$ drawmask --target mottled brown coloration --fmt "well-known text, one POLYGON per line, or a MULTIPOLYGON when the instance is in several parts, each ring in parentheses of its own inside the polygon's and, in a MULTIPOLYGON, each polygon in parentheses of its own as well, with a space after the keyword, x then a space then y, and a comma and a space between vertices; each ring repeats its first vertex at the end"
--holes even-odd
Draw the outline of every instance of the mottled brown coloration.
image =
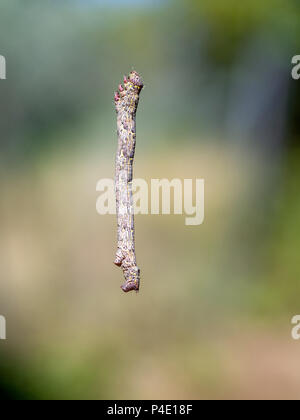
POLYGON ((133 161, 135 152, 136 136, 136 112, 138 104, 140 91, 143 87, 143 83, 141 78, 136 71, 132 71, 127 79, 124 75, 124 87, 119 84, 119 91, 115 93, 114 97, 117 115, 118 146, 116 160, 115 184, 116 194, 116 203, 118 230, 118 240, 116 256, 114 263, 122 268, 125 279, 125 283, 121 287, 124 292, 133 290, 138 291, 140 284, 140 271, 136 264, 134 225, 134 216, 132 192, 133 161))

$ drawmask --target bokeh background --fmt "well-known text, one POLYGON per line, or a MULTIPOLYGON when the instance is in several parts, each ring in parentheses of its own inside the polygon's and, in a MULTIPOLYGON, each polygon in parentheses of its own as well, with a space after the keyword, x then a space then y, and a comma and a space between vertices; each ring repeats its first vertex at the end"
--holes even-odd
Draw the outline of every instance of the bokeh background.
POLYGON ((7 341, 0 341, 0 390, 2 399, 135 399, 300 398, 300 343, 291 339, 291 317, 300 313, 300 217, 299 82, 291 78, 291 58, 300 53, 300 6, 298 0, 194 0, 176 1, 2 0, 0 7, 0 53, 7 59, 7 81, 0 80, 0 313, 7 319, 7 341), (146 82, 139 105, 136 159, 134 173, 136 178, 205 178, 205 223, 200 226, 184 226, 184 216, 136 216, 136 242, 138 263, 143 274, 140 294, 121 293, 122 271, 112 264, 116 241, 116 216, 101 216, 96 213, 96 181, 114 176, 114 159, 117 141, 113 93, 121 79, 133 68, 140 72, 146 82))

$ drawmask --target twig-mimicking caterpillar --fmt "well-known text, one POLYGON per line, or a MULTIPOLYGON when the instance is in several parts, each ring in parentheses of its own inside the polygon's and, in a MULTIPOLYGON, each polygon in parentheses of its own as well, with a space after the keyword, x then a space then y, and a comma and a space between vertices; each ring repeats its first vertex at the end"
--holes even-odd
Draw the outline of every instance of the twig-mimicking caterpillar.
POLYGON ((136 138, 136 112, 139 99, 139 95, 143 87, 143 83, 141 78, 137 72, 132 71, 127 79, 124 75, 124 87, 119 84, 119 90, 115 94, 114 98, 117 115, 118 148, 117 150, 115 176, 116 204, 118 231, 118 240, 116 256, 114 263, 122 268, 125 279, 125 283, 121 287, 124 292, 128 292, 132 290, 138 291, 140 283, 140 271, 136 263, 135 247, 134 216, 132 193, 133 162, 135 150, 136 138))

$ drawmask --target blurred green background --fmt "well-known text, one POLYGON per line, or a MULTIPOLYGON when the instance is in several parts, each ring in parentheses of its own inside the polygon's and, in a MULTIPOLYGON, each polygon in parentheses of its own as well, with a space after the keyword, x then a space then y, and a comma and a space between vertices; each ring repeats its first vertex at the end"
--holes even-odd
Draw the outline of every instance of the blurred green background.
POLYGON ((300 343, 291 339, 291 317, 300 313, 300 263, 300 217, 299 82, 291 78, 291 58, 300 53, 300 5, 298 0, 222 0, 150 1, 2 0, 0 8, 0 53, 7 59, 7 80, 0 80, 0 313, 7 319, 7 341, 0 341, 0 392, 3 399, 71 399, 300 398, 300 343), (136 246, 142 281, 140 294, 121 293, 122 272, 113 265, 116 240, 116 216, 100 216, 95 212, 97 180, 114 176, 114 159, 117 142, 113 92, 132 67, 140 72, 145 80, 137 117, 138 131, 134 175, 138 178, 205 178, 205 223, 200 226, 184 226, 184 216, 136 216, 136 246))

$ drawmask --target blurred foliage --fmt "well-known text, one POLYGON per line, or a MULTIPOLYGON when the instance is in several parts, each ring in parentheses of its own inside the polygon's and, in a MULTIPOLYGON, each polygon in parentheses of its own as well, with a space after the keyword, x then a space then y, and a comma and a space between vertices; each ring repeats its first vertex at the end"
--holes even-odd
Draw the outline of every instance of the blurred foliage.
MULTIPOLYGON (((297 43, 300 35, 299 2, 291 0, 245 1, 241 3, 221 0, 209 1, 163 2, 161 7, 140 7, 121 4, 111 9, 107 3, 92 5, 64 0, 59 2, 31 0, 25 3, 21 0, 3 0, 1 7, 0 25, 1 53, 6 56, 8 64, 8 80, 1 84, 0 130, 2 135, 1 150, 2 161, 5 155, 29 157, 45 147, 56 130, 65 127, 78 127, 82 121, 91 115, 109 115, 112 92, 123 71, 129 71, 132 65, 142 72, 152 94, 145 105, 148 114, 162 133, 167 132, 171 137, 177 133, 196 132, 200 117, 203 131, 224 131, 224 110, 229 99, 231 73, 254 42, 255 48, 265 47, 264 58, 267 63, 271 51, 288 71, 291 57, 297 53, 297 43)), ((292 123, 299 114, 291 113, 292 123)), ((294 99, 293 109, 299 106, 294 99)))
POLYGON ((8 341, 1 343, 0 392, 2 398, 80 398, 269 398, 299 396, 298 349, 290 339, 290 318, 298 312, 300 227, 299 210, 299 83, 291 78, 291 57, 299 53, 300 5, 298 0, 236 1, 231 0, 141 1, 2 0, 0 8, 0 53, 7 58, 7 81, 0 81, 0 187, 1 191, 0 214, 0 311, 8 320, 8 341), (112 177, 116 142, 113 91, 132 66, 141 73, 145 81, 138 114, 138 138, 135 176, 146 178, 205 178, 205 223, 189 230, 181 216, 142 216, 136 218, 138 260, 142 270, 142 289, 139 295, 124 296, 117 289, 121 274, 111 263, 115 244, 115 217, 98 216, 95 212, 95 186, 98 179, 112 177))

